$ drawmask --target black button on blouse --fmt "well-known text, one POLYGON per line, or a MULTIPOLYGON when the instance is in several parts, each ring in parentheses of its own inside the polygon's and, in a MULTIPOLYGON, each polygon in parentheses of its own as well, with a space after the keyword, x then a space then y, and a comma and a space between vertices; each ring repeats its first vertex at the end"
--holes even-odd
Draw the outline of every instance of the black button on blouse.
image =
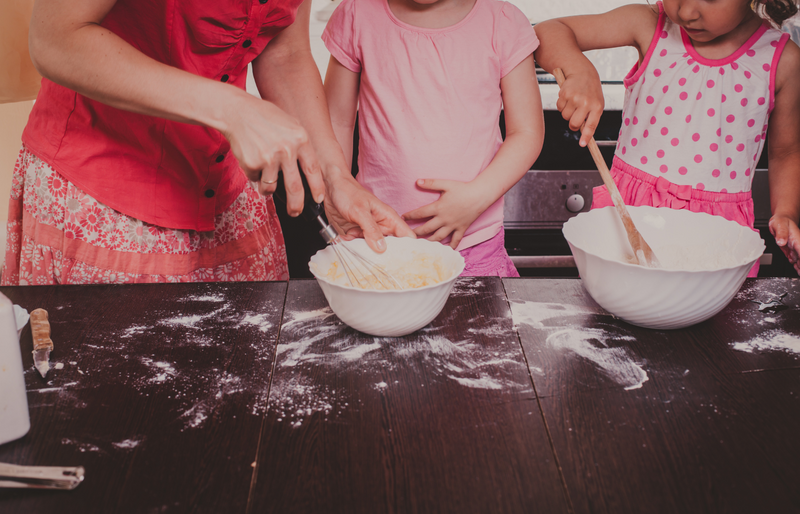
POLYGON ((207 198, 211 198, 215 195, 215 191, 212 189, 208 189, 204 193, 207 198))
POLYGON ((224 155, 218 155, 215 160, 217 163, 221 163, 224 159, 224 155))

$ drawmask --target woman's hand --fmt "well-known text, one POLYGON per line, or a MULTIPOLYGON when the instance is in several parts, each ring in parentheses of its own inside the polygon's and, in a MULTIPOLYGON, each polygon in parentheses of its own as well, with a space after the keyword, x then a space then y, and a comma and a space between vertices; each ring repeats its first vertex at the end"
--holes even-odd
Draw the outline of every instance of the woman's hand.
POLYGON ((769 227, 772 234, 775 237, 776 243, 781 249, 795 269, 798 274, 800 274, 800 229, 794 221, 786 217, 778 216, 773 216, 769 222, 769 227))
POLYGON ((413 220, 429 218, 425 223, 413 230, 419 238, 425 236, 432 241, 441 241, 451 235, 449 246, 455 249, 460 243, 467 229, 488 207, 485 196, 472 183, 438 179, 419 179, 416 184, 420 189, 441 192, 440 198, 434 202, 404 214, 402 219, 413 220))
POLYGON ((313 197, 319 204, 325 199, 325 186, 322 179, 320 167, 316 153, 310 143, 309 135, 296 119, 273 104, 243 92, 240 107, 229 110, 231 114, 222 133, 229 141, 233 152, 249 180, 258 183, 258 190, 261 194, 268 195, 275 192, 278 173, 282 170, 286 191, 287 211, 292 217, 302 213, 304 193, 298 162, 308 182, 313 197))
POLYGON ((328 219, 345 240, 349 240, 359 237, 363 237, 370 248, 379 253, 385 252, 386 244, 383 236, 392 235, 399 237, 417 237, 414 233, 395 211, 365 189, 348 173, 328 169, 324 175, 327 192, 327 199, 325 206, 328 219))

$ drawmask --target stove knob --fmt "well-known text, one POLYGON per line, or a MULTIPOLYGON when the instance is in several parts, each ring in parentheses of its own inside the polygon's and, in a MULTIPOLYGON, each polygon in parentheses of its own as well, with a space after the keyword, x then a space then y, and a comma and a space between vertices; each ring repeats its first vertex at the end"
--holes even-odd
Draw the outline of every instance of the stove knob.
POLYGON ((584 208, 585 204, 584 198, 578 194, 573 194, 567 199, 566 204, 566 208, 571 212, 575 213, 580 212, 584 208))

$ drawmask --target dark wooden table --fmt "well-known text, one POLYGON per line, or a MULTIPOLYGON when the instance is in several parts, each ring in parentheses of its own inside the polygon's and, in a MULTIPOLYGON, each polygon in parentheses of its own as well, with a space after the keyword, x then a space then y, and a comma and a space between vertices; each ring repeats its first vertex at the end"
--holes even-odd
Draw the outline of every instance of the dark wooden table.
POLYGON ((725 310, 709 321, 684 330, 656 331, 633 327, 606 313, 589 298, 578 279, 460 279, 440 316, 424 329, 404 338, 374 338, 349 329, 333 315, 314 280, 265 283, 0 288, 1 292, 29 311, 39 307, 49 310, 55 348, 50 365, 63 364, 42 379, 32 367, 30 327, 23 329, 21 340, 32 427, 24 438, 0 446, 0 461, 28 465, 84 465, 87 479, 74 491, 0 489, 0 513, 310 512, 373 513, 392 512, 581 512, 800 512, 800 279, 750 279, 725 310), (779 311, 761 311, 758 304, 787 292, 779 311))

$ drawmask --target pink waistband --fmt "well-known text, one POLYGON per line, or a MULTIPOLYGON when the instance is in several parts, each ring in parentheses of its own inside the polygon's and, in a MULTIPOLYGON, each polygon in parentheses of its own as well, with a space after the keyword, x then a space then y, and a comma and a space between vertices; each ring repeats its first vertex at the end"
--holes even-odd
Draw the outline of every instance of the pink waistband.
POLYGON ((672 196, 684 201, 694 200, 706 202, 725 203, 738 203, 750 200, 752 196, 750 191, 735 193, 708 191, 695 189, 688 185, 679 185, 671 182, 662 177, 657 177, 631 166, 615 156, 613 160, 612 169, 612 175, 616 172, 627 174, 636 179, 646 183, 654 187, 660 194, 672 196))

